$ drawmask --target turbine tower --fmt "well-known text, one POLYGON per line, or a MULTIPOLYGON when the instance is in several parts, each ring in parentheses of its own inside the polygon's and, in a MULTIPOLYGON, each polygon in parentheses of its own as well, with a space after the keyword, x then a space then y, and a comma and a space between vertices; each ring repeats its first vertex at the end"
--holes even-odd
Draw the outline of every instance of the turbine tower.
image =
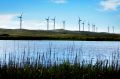
POLYGON ((46 18, 47 24, 47 30, 49 30, 49 18, 50 17, 46 18))
POLYGON ((23 13, 18 17, 20 20, 20 31, 22 29, 22 25, 23 13))
POLYGON ((65 23, 67 22, 63 21, 63 28, 65 31, 65 23))
POLYGON ((96 28, 95 24, 92 25, 93 32, 95 32, 95 28, 96 28))
POLYGON ((94 25, 92 23, 92 32, 94 32, 94 25))
POLYGON ((84 20, 82 24, 83 24, 83 32, 84 30, 84 23, 85 25, 84 20))
POLYGON ((92 32, 94 32, 94 24, 92 24, 92 32))
POLYGON ((114 26, 112 27, 113 29, 113 34, 114 32, 114 26))
POLYGON ((54 23, 54 29, 55 31, 56 20, 55 16, 52 20, 54 23))
POLYGON ((98 27, 96 27, 96 32, 98 32, 98 27))
POLYGON ((94 23, 94 31, 95 33, 96 26, 94 23))
POLYGON ((81 20, 79 16, 79 22, 78 20, 79 28, 79 32, 81 29, 80 28, 80 24, 82 20, 81 20))
POLYGON ((90 31, 90 23, 88 21, 88 31, 90 31))
POLYGON ((109 29, 110 29, 108 25, 108 34, 110 32, 109 29))

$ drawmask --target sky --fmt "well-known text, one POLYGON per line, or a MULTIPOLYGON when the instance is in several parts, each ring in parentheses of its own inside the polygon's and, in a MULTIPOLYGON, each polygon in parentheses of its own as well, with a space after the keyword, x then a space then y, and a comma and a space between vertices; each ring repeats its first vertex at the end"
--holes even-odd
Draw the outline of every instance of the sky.
MULTIPOLYGON (((110 27, 110 31, 111 33, 113 32, 112 29, 113 25, 115 28, 115 33, 120 33, 120 0, 0 0, 0 28, 14 29, 18 29, 19 27, 19 20, 18 15, 19 17, 22 12, 23 14, 23 24, 22 28, 27 29, 41 29, 46 30, 47 28, 47 24, 45 18, 50 17, 50 19, 54 19, 52 18, 56 17, 56 29, 62 29, 63 27, 62 21, 63 22, 65 19, 66 23, 65 29, 68 30, 77 30, 79 29, 78 22, 78 17, 80 17, 83 23, 84 20, 85 24, 85 29, 87 32, 88 28, 88 23, 89 21, 90 25, 95 24, 98 29, 97 31, 100 32, 107 32, 108 30, 108 26, 110 27)), ((50 20, 50 29, 53 29, 53 22, 54 21, 50 20)), ((81 25, 81 31, 82 29, 82 23, 81 25)))

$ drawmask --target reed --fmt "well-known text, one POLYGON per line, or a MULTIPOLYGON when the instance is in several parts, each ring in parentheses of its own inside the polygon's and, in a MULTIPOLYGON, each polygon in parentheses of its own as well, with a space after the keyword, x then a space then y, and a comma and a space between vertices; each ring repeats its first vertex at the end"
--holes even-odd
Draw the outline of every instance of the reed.
POLYGON ((110 59, 99 60, 99 56, 96 61, 92 61, 95 59, 91 58, 90 60, 80 60, 81 55, 78 53, 83 53, 83 52, 80 48, 77 54, 75 51, 75 46, 71 46, 65 49, 69 50, 68 51, 66 55, 66 51, 65 53, 64 51, 62 55, 65 56, 61 58, 58 56, 58 52, 52 47, 52 43, 50 43, 48 48, 46 52, 44 52, 38 51, 34 49, 33 52, 30 52, 30 46, 28 46, 29 48, 26 52, 26 49, 23 50, 22 54, 17 54, 22 52, 14 50, 19 53, 9 53, 9 54, 6 52, 3 57, 4 58, 0 59, 0 79, 120 79, 120 63, 119 61, 120 57, 120 53, 119 49, 112 53, 112 58, 110 59), (74 57, 73 54, 73 53, 76 53, 74 57))

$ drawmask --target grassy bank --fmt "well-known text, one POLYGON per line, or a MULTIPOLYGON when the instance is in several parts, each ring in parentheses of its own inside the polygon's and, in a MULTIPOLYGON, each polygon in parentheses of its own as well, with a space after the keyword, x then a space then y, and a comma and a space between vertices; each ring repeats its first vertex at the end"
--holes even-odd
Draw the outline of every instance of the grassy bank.
POLYGON ((0 68, 0 79, 120 79, 120 69, 118 69, 118 68, 114 66, 109 66, 108 68, 107 64, 105 65, 102 64, 102 62, 99 62, 94 65, 89 64, 85 65, 81 64, 80 66, 80 64, 76 64, 72 65, 68 62, 63 62, 65 63, 58 65, 54 65, 56 64, 49 66, 45 67, 41 65, 37 66, 35 65, 31 65, 27 63, 27 64, 23 66, 25 67, 19 67, 15 64, 11 65, 5 65, 0 68))
POLYGON ((100 33, 90 32, 84 31, 86 32, 80 31, 82 32, 75 31, 61 30, 63 29, 59 30, 51 30, 47 31, 39 30, 29 30, 21 29, 23 30, 13 29, 15 30, 11 29, 0 29, 0 39, 3 40, 80 40, 95 41, 120 41, 120 34, 114 34, 110 33, 112 34, 106 33, 100 33))

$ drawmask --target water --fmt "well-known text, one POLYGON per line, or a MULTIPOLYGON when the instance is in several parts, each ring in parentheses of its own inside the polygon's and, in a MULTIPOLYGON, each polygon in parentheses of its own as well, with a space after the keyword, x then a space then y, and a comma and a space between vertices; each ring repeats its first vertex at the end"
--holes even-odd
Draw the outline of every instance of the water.
POLYGON ((93 63, 93 64, 98 60, 109 60, 110 62, 114 59, 115 60, 119 60, 120 58, 119 54, 120 52, 120 42, 118 41, 50 41, 34 41, 26 41, 20 40, 22 41, 14 40, 0 40, 0 57, 1 63, 7 62, 11 60, 18 62, 18 61, 23 62, 27 60, 29 57, 30 62, 33 62, 39 58, 40 60, 39 62, 43 64, 55 63, 59 63, 58 64, 68 60, 72 63, 76 62, 74 61, 81 62, 84 60, 87 63, 89 63, 92 59, 93 63))

